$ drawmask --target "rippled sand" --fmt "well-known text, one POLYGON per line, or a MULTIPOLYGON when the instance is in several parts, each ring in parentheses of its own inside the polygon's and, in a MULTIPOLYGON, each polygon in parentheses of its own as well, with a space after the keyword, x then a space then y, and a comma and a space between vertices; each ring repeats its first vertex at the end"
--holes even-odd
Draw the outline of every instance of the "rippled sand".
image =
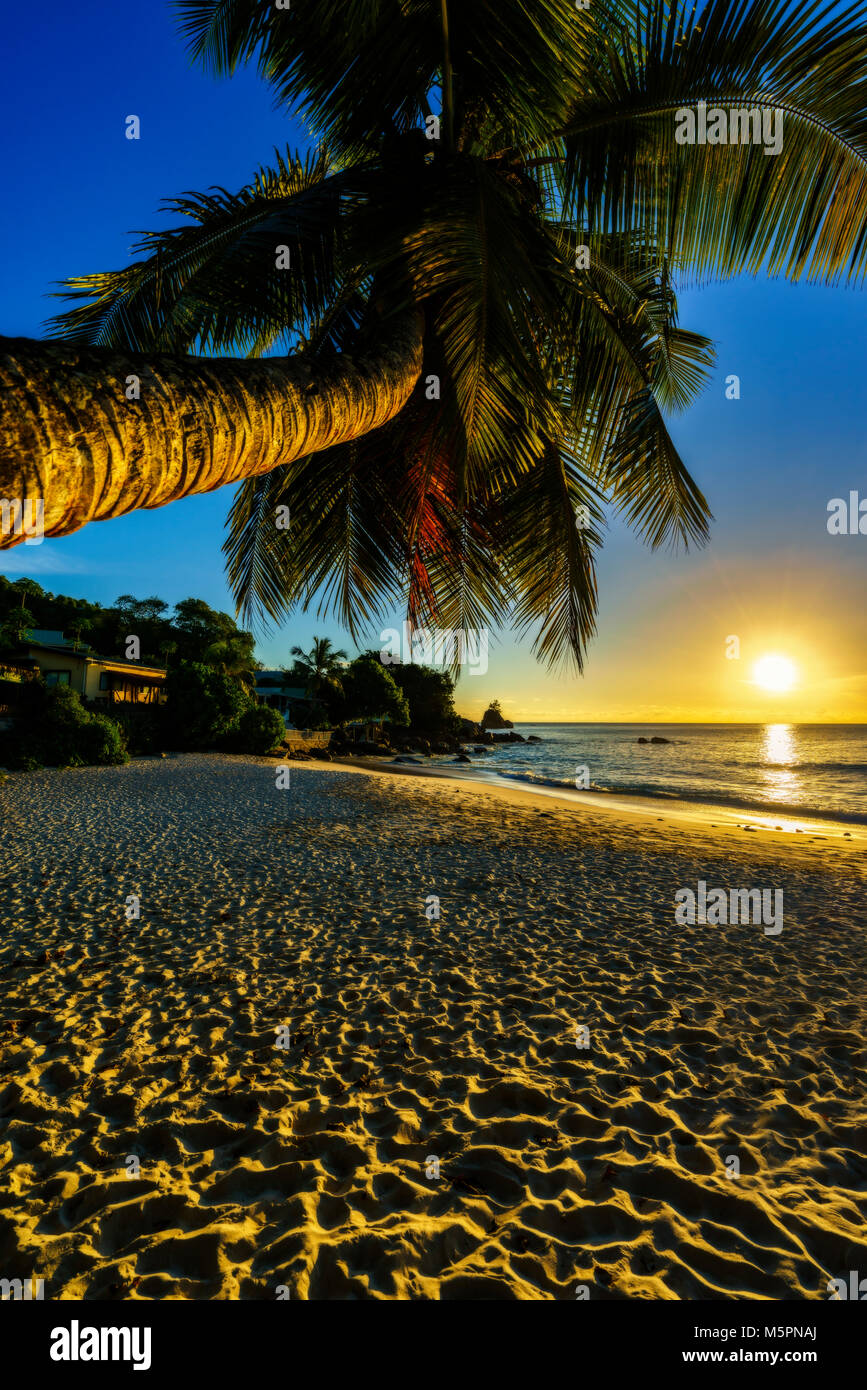
POLYGON ((0 1277, 43 1277, 46 1298, 274 1299, 283 1285, 291 1298, 574 1299, 581 1284, 593 1299, 827 1298, 827 1280, 864 1267, 867 1175, 864 856, 850 846, 720 834, 667 821, 622 817, 472 786, 331 767, 292 767, 290 790, 276 790, 273 760, 190 756, 11 778, 0 790, 0 1069, 0 1277), (784 932, 769 939, 758 926, 676 927, 673 893, 698 882, 784 889, 784 932), (140 897, 141 920, 126 921, 125 900, 140 897), (428 895, 440 897, 439 921, 425 917, 428 895), (590 1048, 576 1047, 577 1026, 590 1028, 590 1048), (280 1026, 289 1025, 289 1048, 275 1046, 280 1026))

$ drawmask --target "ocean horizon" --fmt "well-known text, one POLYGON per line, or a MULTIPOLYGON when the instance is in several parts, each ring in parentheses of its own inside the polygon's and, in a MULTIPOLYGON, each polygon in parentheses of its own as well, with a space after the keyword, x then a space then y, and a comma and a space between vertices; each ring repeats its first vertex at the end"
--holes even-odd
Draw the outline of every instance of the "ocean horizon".
POLYGON ((714 806, 793 817, 823 817, 867 825, 867 724, 817 724, 581 723, 514 723, 515 733, 542 740, 538 743, 501 743, 484 761, 484 776, 532 786, 696 802, 714 806), (638 743, 638 738, 665 737, 666 744, 638 743), (584 767, 586 786, 576 787, 584 767))

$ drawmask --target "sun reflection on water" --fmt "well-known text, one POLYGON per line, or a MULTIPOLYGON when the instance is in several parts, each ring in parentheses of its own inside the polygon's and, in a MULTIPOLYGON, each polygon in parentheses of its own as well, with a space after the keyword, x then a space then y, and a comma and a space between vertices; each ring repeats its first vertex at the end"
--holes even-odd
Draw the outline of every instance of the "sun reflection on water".
POLYGON ((786 724, 766 725, 763 732, 762 761, 776 766, 765 766, 762 770, 764 784, 772 800, 784 801, 795 797, 802 789, 802 779, 794 769, 798 760, 795 731, 792 725, 786 724))

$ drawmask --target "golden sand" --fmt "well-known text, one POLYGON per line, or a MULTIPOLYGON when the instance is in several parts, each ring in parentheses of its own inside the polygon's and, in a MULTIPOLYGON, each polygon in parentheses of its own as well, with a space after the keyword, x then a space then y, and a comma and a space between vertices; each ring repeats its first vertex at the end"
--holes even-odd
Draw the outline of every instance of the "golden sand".
POLYGON ((0 788, 2 931, 0 942, 0 1277, 43 1277, 46 1298, 205 1299, 315 1299, 574 1299, 585 1285, 592 1299, 827 1298, 827 1280, 864 1267, 867 1194, 864 853, 859 844, 737 832, 667 817, 620 814, 477 785, 324 766, 293 766, 289 790, 277 790, 273 760, 196 755, 14 777, 0 788), (674 893, 697 883, 784 889, 786 922, 778 938, 755 926, 675 926, 674 893), (140 898, 140 920, 126 920, 129 896, 140 898))

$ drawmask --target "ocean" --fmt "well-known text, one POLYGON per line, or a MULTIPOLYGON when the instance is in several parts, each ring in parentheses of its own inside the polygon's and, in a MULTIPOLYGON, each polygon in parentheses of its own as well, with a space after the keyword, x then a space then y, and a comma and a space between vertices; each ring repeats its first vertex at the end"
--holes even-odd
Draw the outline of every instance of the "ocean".
POLYGON ((578 723, 570 724, 515 724, 515 731, 524 737, 537 736, 541 743, 499 745, 492 755, 473 760, 474 766, 497 779, 539 786, 575 788, 579 768, 587 767, 590 791, 666 799, 681 799, 724 807, 791 816, 821 816, 867 824, 867 725, 722 725, 676 724, 663 725, 578 723), (637 739, 657 736, 669 740, 668 744, 639 744, 637 739))

